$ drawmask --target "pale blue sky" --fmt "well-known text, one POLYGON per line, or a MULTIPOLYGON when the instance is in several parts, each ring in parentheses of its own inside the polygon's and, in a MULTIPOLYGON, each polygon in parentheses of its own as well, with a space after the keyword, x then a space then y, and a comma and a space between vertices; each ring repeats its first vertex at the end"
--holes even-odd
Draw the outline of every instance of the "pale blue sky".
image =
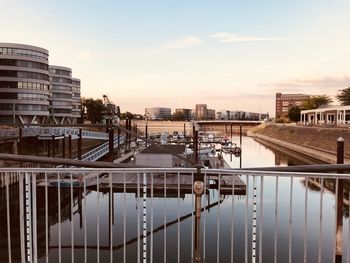
POLYGON ((48 1, 2 0, 0 12, 1 31, 0 42, 24 43, 44 47, 50 51, 50 64, 72 67, 74 76, 82 79, 82 96, 100 98, 106 93, 124 111, 143 113, 145 107, 166 106, 173 108, 194 108, 195 103, 207 103, 209 108, 269 112, 274 115, 274 92, 336 95, 337 90, 350 86, 350 25, 349 21, 350 1, 309 0, 285 1, 223 1, 219 0, 105 1, 48 1))

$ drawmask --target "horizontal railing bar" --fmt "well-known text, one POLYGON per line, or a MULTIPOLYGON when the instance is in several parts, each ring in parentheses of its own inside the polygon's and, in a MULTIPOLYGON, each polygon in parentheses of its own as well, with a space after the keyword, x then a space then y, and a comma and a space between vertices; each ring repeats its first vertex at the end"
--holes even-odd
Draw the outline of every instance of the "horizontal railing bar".
MULTIPOLYGON (((74 172, 78 173, 89 172, 96 172, 96 171, 108 173, 135 173, 144 172, 165 173, 163 172, 172 173, 176 173, 178 172, 188 174, 198 171, 194 168, 159 168, 141 167, 133 168, 136 166, 130 167, 132 166, 126 164, 116 164, 104 162, 95 162, 90 166, 96 165, 96 168, 0 168, 0 172, 34 172, 38 173, 42 172, 53 173, 65 173, 74 172), (100 163, 109 165, 110 167, 105 168, 98 164, 100 163), (116 166, 120 165, 120 167, 116 166)), ((223 176, 242 175, 255 175, 287 177, 310 177, 327 178, 350 179, 350 174, 322 173, 291 172, 263 171, 246 170, 222 169, 202 169, 201 172, 203 174, 211 175, 215 176, 221 173, 223 176)), ((81 163, 88 163, 90 162, 78 161, 81 163)))
MULTIPOLYGON (((122 163, 102 162, 92 162, 88 161, 76 160, 61 158, 57 158, 38 156, 26 155, 22 155, 8 154, 0 153, 0 160, 14 161, 19 162, 27 162, 42 163, 58 165, 75 166, 81 167, 104 168, 130 168, 137 167, 141 168, 145 167, 149 167, 151 166, 134 165, 122 163)), ((68 168, 63 168, 66 169, 68 168)))

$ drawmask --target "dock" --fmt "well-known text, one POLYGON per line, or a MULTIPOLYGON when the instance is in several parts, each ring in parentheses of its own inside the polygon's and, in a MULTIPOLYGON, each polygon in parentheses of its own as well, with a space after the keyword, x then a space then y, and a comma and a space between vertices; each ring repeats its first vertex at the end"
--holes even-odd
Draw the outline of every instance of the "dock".
MULTIPOLYGON (((163 193, 166 185, 166 192, 174 194, 180 190, 181 193, 192 193, 193 183, 192 175, 185 175, 171 174, 167 173, 165 177, 164 174, 153 174, 153 180, 150 174, 147 174, 147 192, 153 191, 159 193, 163 193)), ((237 175, 220 175, 220 194, 231 195, 233 193, 239 195, 245 195, 246 191, 246 186, 242 179, 237 175)), ((126 192, 136 192, 138 188, 142 190, 142 176, 136 174, 127 174, 124 181, 124 176, 112 177, 112 188, 114 189, 123 191, 125 185, 126 192)), ((217 175, 210 175, 210 172, 206 177, 206 189, 218 189, 219 184, 217 175)), ((110 187, 110 178, 100 178, 100 189, 106 188, 110 187)))

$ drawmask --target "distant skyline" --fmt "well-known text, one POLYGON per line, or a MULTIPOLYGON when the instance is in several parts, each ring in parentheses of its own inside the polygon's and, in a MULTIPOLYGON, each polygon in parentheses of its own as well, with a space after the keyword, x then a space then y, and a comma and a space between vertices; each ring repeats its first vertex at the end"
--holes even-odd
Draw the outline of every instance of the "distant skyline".
POLYGON ((273 117, 275 110, 275 93, 304 93, 312 95, 323 94, 334 96, 339 90, 350 86, 350 44, 349 25, 350 1, 309 0, 283 1, 235 1, 189 0, 107 1, 75 0, 45 1, 3 0, 1 4, 0 19, 2 25, 0 42, 19 43, 38 46, 49 49, 49 64, 71 67, 74 75, 82 80, 82 96, 102 99, 105 93, 115 104, 120 105, 122 112, 144 113, 146 107, 192 108, 196 104, 207 104, 209 108, 269 113, 273 117))

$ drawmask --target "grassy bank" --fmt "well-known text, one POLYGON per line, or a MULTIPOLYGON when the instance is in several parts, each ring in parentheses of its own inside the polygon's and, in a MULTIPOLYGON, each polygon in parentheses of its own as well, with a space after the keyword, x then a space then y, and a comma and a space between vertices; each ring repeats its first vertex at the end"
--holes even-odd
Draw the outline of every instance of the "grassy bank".
POLYGON ((261 125, 251 130, 252 133, 256 133, 289 142, 299 144, 306 146, 310 146, 334 152, 336 152, 337 138, 342 137, 345 141, 345 155, 350 158, 350 129, 327 128, 313 127, 298 126, 286 125, 261 125))

